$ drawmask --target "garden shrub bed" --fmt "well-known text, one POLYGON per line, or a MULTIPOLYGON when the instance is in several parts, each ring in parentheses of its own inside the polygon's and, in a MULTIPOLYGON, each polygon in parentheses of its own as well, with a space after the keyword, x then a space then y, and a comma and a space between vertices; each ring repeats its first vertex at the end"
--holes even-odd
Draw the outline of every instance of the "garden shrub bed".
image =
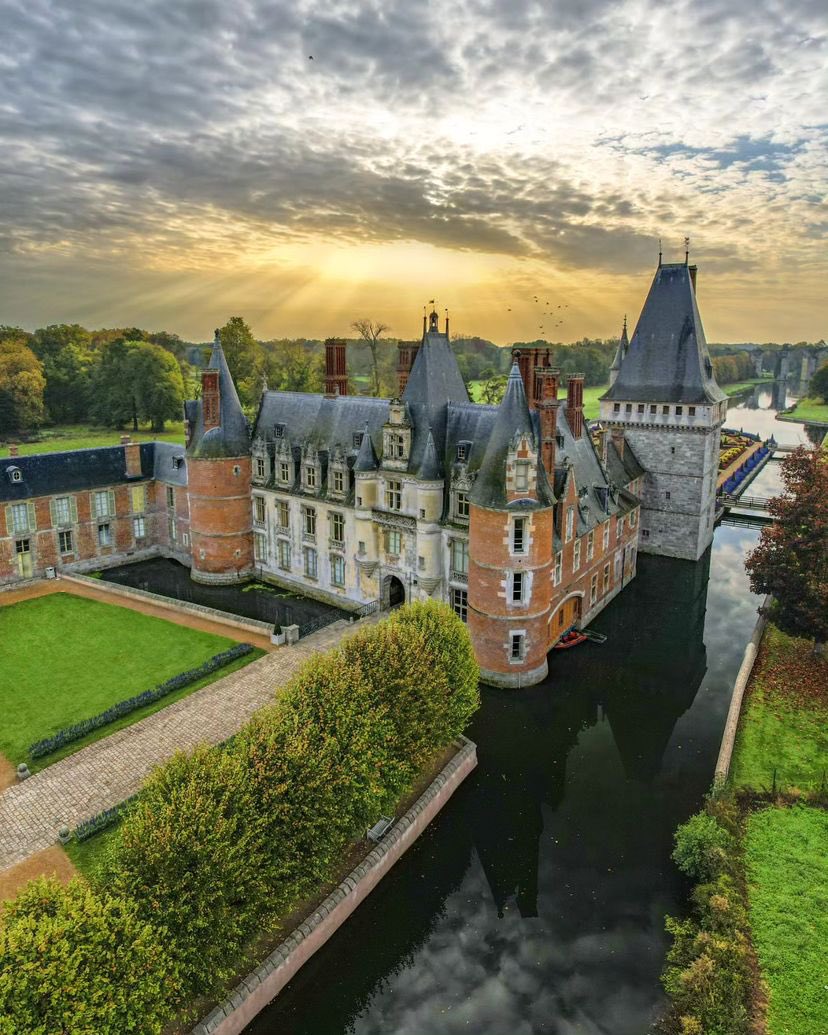
POLYGON ((260 710, 229 744, 178 755, 155 771, 113 833, 103 859, 87 887, 78 879, 66 889, 42 880, 8 909, 0 929, 0 1028, 45 1033, 65 1028, 100 1035, 135 1030, 154 1035, 177 1017, 181 1023, 193 1019, 195 1005, 222 994, 264 932, 272 932, 334 880, 351 851, 381 814, 394 814, 437 756, 460 735, 479 704, 478 670, 466 627, 448 606, 431 601, 402 607, 383 622, 360 630, 334 651, 312 658, 281 692, 275 703, 260 710), (134 992, 110 989, 110 953, 119 954, 113 978, 123 982, 120 968, 136 967, 142 977, 134 992), (53 995, 56 972, 65 958, 73 959, 73 980, 53 995), (110 940, 100 939, 101 916, 110 927, 110 940), (85 911, 75 908, 80 897, 86 899, 85 911))

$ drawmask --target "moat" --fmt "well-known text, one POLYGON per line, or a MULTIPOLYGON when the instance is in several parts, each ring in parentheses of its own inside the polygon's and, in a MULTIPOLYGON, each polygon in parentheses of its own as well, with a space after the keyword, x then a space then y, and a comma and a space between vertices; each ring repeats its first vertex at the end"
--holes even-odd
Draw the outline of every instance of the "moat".
MULTIPOLYGON (((698 564, 642 556, 636 581, 592 625, 608 636, 607 644, 554 653, 546 682, 525 691, 483 689, 483 702, 469 735, 478 743, 480 764, 440 816, 351 919, 246 1032, 250 1035, 450 1035, 469 1031, 486 1035, 643 1035, 665 1005, 658 979, 667 945, 663 916, 684 910, 686 889, 670 858, 674 828, 697 809, 711 781, 732 685, 756 617, 757 599, 750 594, 742 560, 759 535, 755 529, 721 525, 709 553, 698 564)), ((757 411, 744 405, 732 406, 727 426, 774 434, 780 443, 806 440, 801 425, 774 422, 769 392, 757 411)))

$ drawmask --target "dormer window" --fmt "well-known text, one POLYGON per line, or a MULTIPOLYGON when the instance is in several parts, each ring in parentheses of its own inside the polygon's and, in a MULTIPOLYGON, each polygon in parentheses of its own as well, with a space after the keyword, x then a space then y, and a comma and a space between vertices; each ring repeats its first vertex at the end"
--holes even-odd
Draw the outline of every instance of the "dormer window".
POLYGON ((470 454, 472 443, 467 441, 458 442, 456 456, 457 462, 463 463, 467 462, 470 454))
POLYGON ((291 476, 291 465, 289 461, 282 460, 279 464, 279 480, 281 484, 288 484, 292 481, 291 476))
POLYGON ((279 439, 284 438, 285 427, 285 423, 276 423, 274 427, 274 433, 276 438, 279 439))
POLYGON ((18 467, 14 466, 7 467, 7 474, 11 482, 16 483, 22 482, 23 479, 22 472, 18 467))
POLYGON ((515 466, 515 488, 517 492, 527 492, 529 488, 529 464, 524 461, 518 461, 515 466))
POLYGON ((458 491, 455 495, 455 516, 463 520, 468 520, 469 516, 469 498, 467 492, 458 491))
POLYGON ((310 464, 305 466, 305 476, 306 486, 310 489, 315 489, 317 484, 316 475, 316 470, 315 466, 310 464))
POLYGON ((180 469, 184 463, 184 457, 181 455, 174 455, 171 459, 171 464, 173 469, 176 470, 180 469))
POLYGON ((354 449, 359 449, 362 443, 364 432, 359 432, 353 433, 352 441, 354 449))
POLYGON ((387 456, 391 459, 403 459, 405 454, 404 444, 404 440, 403 436, 397 433, 388 433, 387 438, 387 456))
POLYGON ((344 471, 335 468, 332 472, 331 487, 333 492, 341 494, 345 492, 344 485, 344 471))
POLYGON ((257 456, 255 459, 255 474, 257 479, 263 480, 266 475, 266 467, 265 458, 261 456, 257 456))

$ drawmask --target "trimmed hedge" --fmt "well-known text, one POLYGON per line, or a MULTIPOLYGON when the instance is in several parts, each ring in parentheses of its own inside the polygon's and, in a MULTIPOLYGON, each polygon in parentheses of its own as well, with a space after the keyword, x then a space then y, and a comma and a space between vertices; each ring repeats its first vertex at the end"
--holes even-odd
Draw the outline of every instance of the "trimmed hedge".
POLYGON ((146 705, 153 703, 174 692, 208 675, 233 661, 250 653, 255 649, 252 645, 241 643, 215 655, 196 668, 181 673, 147 691, 118 702, 100 714, 63 729, 48 737, 40 740, 31 745, 28 750, 30 757, 34 759, 43 757, 56 751, 66 745, 82 738, 91 732, 115 721, 146 705))
POLYGON ((128 807, 137 800, 137 793, 108 809, 101 811, 89 819, 82 822, 73 829, 73 837, 78 842, 82 842, 113 825, 121 818, 128 807))

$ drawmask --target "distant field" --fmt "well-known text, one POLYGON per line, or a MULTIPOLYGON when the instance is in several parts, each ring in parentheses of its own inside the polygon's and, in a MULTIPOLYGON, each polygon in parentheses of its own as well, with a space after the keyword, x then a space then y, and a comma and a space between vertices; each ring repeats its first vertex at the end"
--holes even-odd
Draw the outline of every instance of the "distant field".
POLYGON ((731 396, 752 388, 758 384, 772 384, 773 379, 763 377, 721 386, 723 391, 729 396, 731 396))
MULTIPOLYGON (((168 422, 164 433, 155 433, 147 426, 142 427, 137 433, 130 430, 107 429, 90 425, 61 425, 42 429, 36 442, 19 442, 19 455, 29 455, 115 445, 119 443, 122 435, 129 434, 135 441, 161 441, 184 444, 183 420, 180 422, 168 422)), ((8 457, 8 440, 0 443, 0 457, 8 457)))
MULTIPOLYGON (((599 399, 608 389, 608 383, 600 386, 593 386, 584 388, 584 408, 585 416, 589 419, 597 419, 599 415, 599 399)), ((479 380, 468 382, 467 388, 472 402, 481 402, 481 395, 484 382, 479 380)), ((561 399, 565 398, 565 394, 561 394, 561 399)))
POLYGON ((785 415, 790 419, 801 421, 813 421, 821 423, 828 423, 828 403, 824 403, 814 398, 808 398, 807 397, 798 401, 791 413, 785 415))

